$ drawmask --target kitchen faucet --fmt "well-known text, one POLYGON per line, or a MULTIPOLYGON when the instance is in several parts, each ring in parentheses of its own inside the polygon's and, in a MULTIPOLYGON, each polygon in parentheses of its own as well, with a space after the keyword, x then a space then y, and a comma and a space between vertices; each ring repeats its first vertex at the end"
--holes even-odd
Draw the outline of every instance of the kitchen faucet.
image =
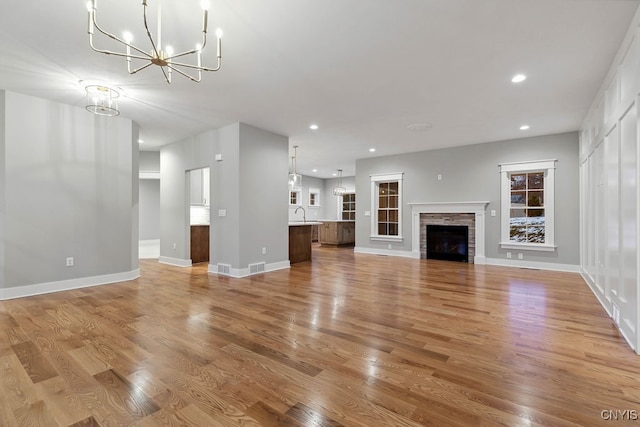
POLYGON ((297 214, 298 210, 301 209, 302 209, 303 213, 303 222, 307 223, 306 222, 306 213, 305 209, 301 206, 300 206, 295 209, 294 214, 297 214))

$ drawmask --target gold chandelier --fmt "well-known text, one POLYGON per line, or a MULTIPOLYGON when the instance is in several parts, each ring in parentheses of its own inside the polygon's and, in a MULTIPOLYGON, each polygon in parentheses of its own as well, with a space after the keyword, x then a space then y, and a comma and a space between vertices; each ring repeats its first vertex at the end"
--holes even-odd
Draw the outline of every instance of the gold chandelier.
POLYGON ((167 83, 171 83, 172 73, 173 71, 195 82, 200 82, 202 77, 202 71, 218 71, 221 66, 221 44, 222 32, 219 28, 216 32, 217 40, 217 66, 213 68, 202 66, 202 52, 207 42, 208 6, 205 0, 203 4, 203 17, 202 40, 194 49, 175 54, 169 46, 163 47, 161 39, 161 0, 158 0, 157 27, 157 41, 153 37, 148 27, 147 12, 147 0, 142 0, 144 26, 151 45, 152 49, 148 52, 131 44, 132 38, 131 33, 125 33, 122 38, 116 36, 102 29, 97 21, 97 0, 91 0, 87 3, 88 13, 88 30, 90 47, 96 52, 111 55, 126 57, 128 72, 134 74, 152 65, 156 65, 160 67, 167 83), (105 36, 120 43, 126 48, 126 52, 117 52, 96 48, 93 41, 94 29, 105 36), (189 55, 195 55, 195 64, 175 61, 175 60, 189 55), (131 60, 139 60, 147 62, 137 68, 132 69, 131 60), (187 70, 197 71, 197 77, 188 74, 187 70))

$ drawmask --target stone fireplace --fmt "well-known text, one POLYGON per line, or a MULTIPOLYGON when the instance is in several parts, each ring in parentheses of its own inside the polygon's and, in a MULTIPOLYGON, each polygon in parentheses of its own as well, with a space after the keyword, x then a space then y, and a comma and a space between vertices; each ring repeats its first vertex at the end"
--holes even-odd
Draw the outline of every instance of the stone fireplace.
POLYGON ((485 264, 486 260, 485 249, 485 209, 489 202, 483 202, 454 202, 432 203, 408 203, 412 211, 412 255, 416 258, 427 258, 427 250, 426 229, 428 224, 439 225, 462 225, 468 227, 468 263, 485 264))

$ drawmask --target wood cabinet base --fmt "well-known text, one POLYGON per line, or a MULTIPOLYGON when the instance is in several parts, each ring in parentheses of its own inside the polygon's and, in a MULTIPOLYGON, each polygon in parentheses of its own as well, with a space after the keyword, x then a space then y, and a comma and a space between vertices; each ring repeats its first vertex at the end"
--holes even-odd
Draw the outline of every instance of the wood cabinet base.
POLYGON ((289 260, 290 264, 311 260, 311 247, 312 225, 297 225, 289 227, 289 260))

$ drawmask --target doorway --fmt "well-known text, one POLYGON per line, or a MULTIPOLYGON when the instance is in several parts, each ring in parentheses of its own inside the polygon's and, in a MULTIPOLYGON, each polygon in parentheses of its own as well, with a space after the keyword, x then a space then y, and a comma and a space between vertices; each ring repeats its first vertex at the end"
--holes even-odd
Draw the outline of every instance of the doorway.
POLYGON ((190 227, 190 257, 193 264, 208 262, 210 257, 209 251, 210 244, 210 171, 208 167, 188 171, 187 176, 189 184, 189 205, 190 227))

